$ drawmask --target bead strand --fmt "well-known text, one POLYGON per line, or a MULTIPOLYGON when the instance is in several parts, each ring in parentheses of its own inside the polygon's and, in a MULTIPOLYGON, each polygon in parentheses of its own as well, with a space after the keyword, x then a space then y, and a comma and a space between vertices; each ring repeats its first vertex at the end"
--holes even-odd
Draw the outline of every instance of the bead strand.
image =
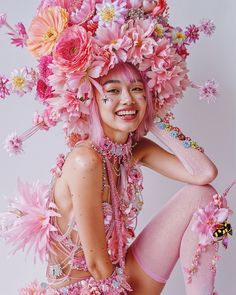
POLYGON ((196 141, 194 141, 189 137, 185 136, 178 127, 176 127, 172 126, 169 122, 169 119, 162 119, 158 117, 158 118, 155 119, 155 126, 159 128, 168 132, 171 137, 175 138, 180 140, 185 148, 193 148, 199 150, 200 152, 204 152, 204 149, 198 145, 196 141))

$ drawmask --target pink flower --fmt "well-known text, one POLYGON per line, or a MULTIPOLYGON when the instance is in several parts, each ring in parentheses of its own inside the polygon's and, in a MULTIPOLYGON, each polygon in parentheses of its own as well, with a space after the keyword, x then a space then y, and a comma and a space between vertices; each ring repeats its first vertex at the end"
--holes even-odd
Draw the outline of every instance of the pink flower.
POLYGON ((50 128, 56 126, 57 123, 59 119, 57 115, 57 113, 55 113, 52 107, 48 107, 48 108, 44 110, 43 115, 44 123, 50 128))
POLYGON ((144 57, 148 57, 147 58, 152 56, 154 52, 154 47, 156 44, 155 40, 151 37, 152 34, 154 30, 155 26, 154 22, 151 20, 148 19, 144 20, 139 20, 133 21, 132 19, 129 23, 129 28, 127 32, 127 35, 132 39, 133 43, 132 47, 128 50, 128 61, 130 60, 134 64, 142 63, 144 57))
POLYGON ((186 63, 183 60, 178 54, 175 54, 175 49, 171 48, 169 44, 164 40, 154 49, 156 53, 153 59, 143 63, 148 65, 152 62, 151 66, 151 70, 147 71, 147 76, 150 80, 149 79, 148 85, 151 89, 155 89, 158 96, 158 107, 160 113, 167 110, 178 102, 178 99, 182 97, 184 91, 191 84, 187 75, 188 71, 186 63))
POLYGON ((212 20, 208 20, 204 19, 201 22, 201 24, 199 28, 201 32, 202 32, 208 36, 211 36, 215 31, 216 27, 213 21, 212 20))
POLYGON ((37 112, 35 112, 33 116, 33 124, 36 125, 34 126, 39 125, 41 130, 45 130, 48 131, 49 129, 48 125, 46 125, 45 121, 44 123, 44 119, 43 115, 41 115, 37 112))
POLYGON ((81 5, 78 7, 71 13, 70 20, 73 24, 77 24, 81 25, 88 21, 90 19, 91 19, 94 13, 95 7, 95 1, 91 0, 83 0, 85 1, 81 1, 81 5))
POLYGON ((218 85, 216 81, 214 80, 207 80, 203 86, 201 87, 200 88, 200 95, 199 99, 207 101, 208 103, 217 101, 216 100, 216 96, 218 95, 218 85))
POLYGON ((0 28, 6 24, 7 16, 6 14, 0 14, 0 28))
POLYGON ((65 9, 58 7, 50 7, 40 11, 38 15, 34 17, 31 23, 28 34, 29 34, 29 38, 27 41, 27 45, 32 54, 37 58, 39 58, 45 55, 49 55, 52 51, 59 37, 64 30, 67 26, 68 22, 68 14, 65 9))
POLYGON ((52 112, 59 114, 61 119, 62 117, 65 122, 67 121, 71 121, 73 119, 77 120, 84 114, 88 115, 89 114, 88 107, 77 97, 75 93, 67 91, 63 96, 60 96, 50 99, 49 104, 51 108, 52 112))
POLYGON ((15 133, 13 133, 7 137, 5 142, 5 146, 4 147, 9 154, 11 157, 11 155, 15 155, 19 154, 23 152, 23 148, 22 147, 23 143, 21 137, 20 137, 15 133))
POLYGON ((66 29, 62 34, 59 39, 56 45, 54 52, 53 51, 54 63, 63 71, 72 71, 76 70, 78 71, 82 71, 86 70, 90 63, 92 58, 92 45, 91 40, 90 33, 87 33, 85 29, 79 25, 75 25, 66 29))
POLYGON ((103 66, 103 62, 99 61, 94 61, 89 68, 85 71, 77 71, 69 75, 68 82, 69 89, 77 92, 77 97, 82 98, 80 99, 90 98, 90 99, 94 97, 93 85, 94 86, 100 90, 102 89, 100 85, 93 79, 95 79, 99 77, 103 66))
POLYGON ((190 26, 186 28, 186 30, 185 34, 187 37, 187 41, 189 42, 193 42, 195 43, 198 39, 199 41, 199 28, 194 25, 190 25, 190 26))
POLYGON ((100 76, 106 75, 110 69, 114 68, 114 67, 118 62, 118 58, 115 52, 112 51, 112 52, 108 49, 101 48, 101 47, 96 44, 94 44, 94 54, 96 57, 96 61, 100 61, 102 65, 102 68, 100 76))
POLYGON ((48 66, 52 64, 52 61, 53 59, 51 55, 47 55, 49 56, 44 56, 40 59, 38 67, 39 69, 39 73, 40 79, 41 79, 45 82, 46 82, 48 77, 53 74, 53 72, 51 68, 48 66))
POLYGON ((6 97, 6 96, 10 95, 9 89, 8 85, 9 79, 4 76, 0 76, 0 98, 5 99, 6 97))
POLYGON ((55 92, 55 94, 59 95, 63 95, 63 91, 67 91, 66 90, 67 74, 66 71, 61 70, 58 66, 53 63, 48 67, 52 70, 53 74, 49 76, 48 77, 48 82, 49 84, 55 92))
POLYGON ((141 171, 135 168, 129 170, 128 178, 128 182, 137 184, 142 185, 143 179, 143 177, 141 171))
POLYGON ((60 177, 62 173, 62 168, 65 162, 65 155, 63 154, 59 154, 58 158, 57 156, 57 161, 55 166, 50 170, 51 174, 57 177, 60 177))
POLYGON ((12 40, 11 44, 15 44, 18 47, 22 47, 27 44, 26 43, 28 38, 28 36, 26 32, 25 26, 20 22, 15 27, 15 32, 13 33, 8 33, 11 37, 12 35, 11 40, 12 40))
POLYGON ((71 13, 77 9, 80 9, 82 5, 86 0, 42 0, 40 6, 38 7, 38 11, 42 10, 49 7, 49 6, 51 7, 60 6, 60 7, 65 9, 70 13, 71 13))
POLYGON ((57 209, 55 203, 48 203, 48 199, 50 194, 50 190, 49 186, 39 184, 38 182, 32 184, 24 183, 19 180, 18 185, 18 196, 11 203, 12 212, 13 211, 21 212, 21 214, 7 234, 7 242, 13 246, 13 254, 19 250, 23 250, 28 246, 28 251, 32 250, 34 253, 34 259, 38 255, 43 262, 46 258, 48 251, 54 252, 50 245, 49 238, 51 232, 57 230, 50 222, 50 218, 61 216, 56 211, 57 209))
POLYGON ((192 226, 193 231, 198 233, 199 235, 199 243, 204 246, 211 244, 214 240, 213 236, 213 232, 216 225, 222 223, 228 218, 229 214, 229 210, 226 208, 219 208, 215 206, 214 202, 210 202, 205 208, 200 208, 196 211, 195 216, 195 221, 192 226))
POLYGON ((20 289, 19 294, 20 295, 46 295, 47 293, 47 292, 46 288, 42 287, 35 279, 35 281, 31 283, 25 288, 20 289))
POLYGON ((37 82, 36 92, 37 90, 37 96, 39 99, 43 104, 47 104, 47 99, 50 98, 54 97, 54 93, 51 86, 47 85, 43 80, 39 79, 37 82))
POLYGON ((124 62, 126 62, 127 58, 127 53, 128 49, 132 46, 132 41, 126 34, 124 27, 120 27, 120 25, 113 23, 110 27, 102 28, 98 28, 96 37, 95 41, 99 46, 104 48, 105 50, 108 49, 111 53, 115 53, 117 55, 118 59, 124 62))

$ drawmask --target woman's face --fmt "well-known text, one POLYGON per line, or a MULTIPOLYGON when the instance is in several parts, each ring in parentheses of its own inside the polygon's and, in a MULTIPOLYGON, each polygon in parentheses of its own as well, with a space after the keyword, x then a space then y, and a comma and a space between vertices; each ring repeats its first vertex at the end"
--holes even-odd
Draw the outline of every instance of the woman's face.
POLYGON ((106 136, 118 143, 122 143, 126 142, 129 133, 136 130, 143 118, 146 110, 147 105, 144 86, 141 78, 138 72, 132 70, 132 80, 129 79, 122 74, 116 68, 112 70, 105 76, 101 78, 100 83, 103 89, 104 96, 97 91, 96 95, 98 107, 101 119, 101 123, 106 136))

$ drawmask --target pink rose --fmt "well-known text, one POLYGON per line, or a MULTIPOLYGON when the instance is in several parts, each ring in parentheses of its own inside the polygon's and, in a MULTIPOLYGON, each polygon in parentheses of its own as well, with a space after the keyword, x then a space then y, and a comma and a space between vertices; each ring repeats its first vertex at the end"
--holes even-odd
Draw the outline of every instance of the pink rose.
POLYGON ((66 29, 62 34, 59 39, 56 45, 53 53, 54 59, 55 64, 64 71, 75 71, 73 70, 81 71, 85 71, 90 64, 92 57, 92 50, 91 33, 87 33, 85 29, 79 25, 75 25, 66 29))

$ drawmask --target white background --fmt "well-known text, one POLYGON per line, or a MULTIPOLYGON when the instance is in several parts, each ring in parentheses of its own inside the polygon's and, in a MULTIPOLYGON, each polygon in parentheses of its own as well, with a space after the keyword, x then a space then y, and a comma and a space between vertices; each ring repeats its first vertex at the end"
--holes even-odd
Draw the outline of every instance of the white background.
MULTIPOLYGON (((213 18, 218 29, 211 39, 204 37, 195 45, 191 46, 191 56, 189 60, 190 76, 195 81, 201 83, 210 78, 214 78, 220 83, 220 95, 216 103, 209 105, 197 99, 198 95, 194 90, 187 91, 184 101, 175 108, 176 124, 187 134, 198 141, 205 149, 206 153, 214 160, 219 170, 219 176, 213 183, 221 193, 236 175, 236 140, 235 123, 236 107, 235 86, 236 46, 235 35, 236 21, 235 16, 236 4, 234 0, 221 1, 217 0, 169 0, 171 23, 176 26, 184 27, 193 23, 198 24, 201 18, 213 18)), ((0 212, 6 208, 5 195, 12 196, 16 190, 16 182, 19 175, 23 180, 34 181, 38 179, 47 183, 50 179, 49 171, 59 153, 66 151, 64 144, 63 135, 59 127, 46 133, 38 133, 25 144, 25 152, 22 156, 9 158, 1 147, 0 152, 0 212)), ((1 242, 0 247, 0 295, 16 295, 19 288, 36 278, 45 282, 44 267, 39 263, 34 265, 30 256, 26 261, 22 253, 17 254, 13 257, 8 255, 10 249, 1 242)), ((0 102, 0 139, 1 145, 7 135, 13 131, 20 133, 30 127, 33 111, 39 109, 39 105, 34 99, 34 93, 20 98, 12 96, 0 102)), ((144 209, 140 217, 138 230, 140 230, 182 184, 167 179, 144 168, 144 196, 145 202, 144 209)), ((236 295, 236 290, 234 286, 236 269, 236 241, 235 236, 231 239, 229 250, 221 250, 222 257, 218 265, 216 288, 221 295, 236 295)), ((8 75, 14 67, 19 68, 25 65, 36 65, 26 49, 12 47, 3 27, 0 32, 0 73, 8 75)), ((22 21, 28 27, 39 1, 25 0, 21 1, 13 0, 0 0, 0 12, 7 12, 9 22, 13 24, 22 21)), ((183 280, 178 263, 163 293, 165 295, 184 294, 183 280)), ((229 201, 231 206, 236 212, 236 188, 233 189, 229 201)), ((234 215, 231 222, 236 229, 236 219, 234 215)))

